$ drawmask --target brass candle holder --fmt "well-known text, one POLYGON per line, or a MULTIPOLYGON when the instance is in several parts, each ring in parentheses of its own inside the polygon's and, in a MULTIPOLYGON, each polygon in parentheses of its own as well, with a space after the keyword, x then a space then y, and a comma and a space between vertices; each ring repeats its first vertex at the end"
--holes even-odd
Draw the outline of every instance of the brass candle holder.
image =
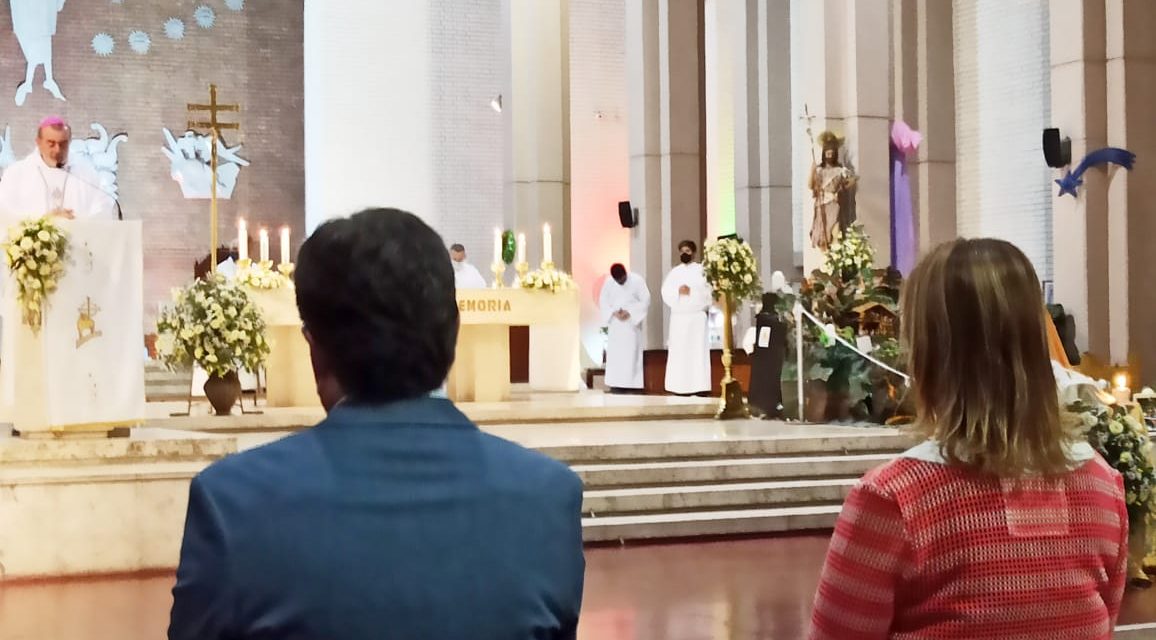
POLYGON ((518 280, 519 284, 524 280, 529 271, 529 266, 527 262, 523 261, 516 265, 516 271, 518 275, 518 280))
POLYGON ((493 289, 501 289, 505 287, 505 284, 503 280, 506 269, 506 266, 503 262, 497 261, 492 264, 491 270, 494 276, 494 280, 492 286, 493 289))

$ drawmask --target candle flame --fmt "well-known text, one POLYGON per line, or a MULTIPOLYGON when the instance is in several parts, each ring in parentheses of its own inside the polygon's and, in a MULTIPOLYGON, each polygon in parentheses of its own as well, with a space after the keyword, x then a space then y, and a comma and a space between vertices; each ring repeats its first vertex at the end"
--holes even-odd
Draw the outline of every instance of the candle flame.
POLYGON ((1127 388, 1129 379, 1127 373, 1118 373, 1113 377, 1114 388, 1127 388))

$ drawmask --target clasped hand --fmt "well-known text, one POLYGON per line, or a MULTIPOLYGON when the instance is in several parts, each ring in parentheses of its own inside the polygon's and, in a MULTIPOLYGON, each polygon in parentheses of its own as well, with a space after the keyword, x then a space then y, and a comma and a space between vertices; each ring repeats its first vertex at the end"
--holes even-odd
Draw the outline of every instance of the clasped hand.
POLYGON ((76 218, 72 210, 68 209, 61 208, 57 208, 50 212, 49 216, 71 220, 76 218))
POLYGON ((625 321, 629 320, 631 316, 627 311, 623 310, 619 310, 614 313, 614 317, 621 321, 625 321))

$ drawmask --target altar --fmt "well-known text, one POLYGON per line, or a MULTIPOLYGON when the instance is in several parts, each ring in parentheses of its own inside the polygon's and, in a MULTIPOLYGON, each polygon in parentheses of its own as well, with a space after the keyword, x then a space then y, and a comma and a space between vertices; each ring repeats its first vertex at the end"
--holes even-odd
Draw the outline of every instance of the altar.
POLYGON ((247 287, 246 291, 253 302, 259 309, 266 324, 266 337, 270 345, 270 353, 266 360, 265 367, 266 400, 269 407, 309 407, 320 406, 320 400, 317 394, 308 346, 304 337, 293 288, 288 287, 266 290, 247 287))
POLYGON ((461 324, 457 344, 456 358, 447 381, 448 395, 456 402, 500 402, 510 399, 510 351, 509 328, 514 325, 530 327, 529 362, 529 386, 532 391, 574 392, 581 388, 580 368, 579 292, 575 290, 554 292, 523 289, 492 289, 488 290, 459 290, 457 296, 461 324))

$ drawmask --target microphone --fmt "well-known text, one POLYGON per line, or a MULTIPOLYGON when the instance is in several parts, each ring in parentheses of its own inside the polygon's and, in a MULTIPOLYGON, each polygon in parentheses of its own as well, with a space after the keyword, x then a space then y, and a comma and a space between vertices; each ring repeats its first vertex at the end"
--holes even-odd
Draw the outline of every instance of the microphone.
POLYGON ((79 175, 73 171, 73 165, 70 163, 60 166, 68 175, 70 179, 74 179, 96 190, 103 195, 113 200, 116 207, 118 220, 123 222, 123 213, 119 197, 114 197, 106 192, 102 186, 95 184, 86 178, 79 175))

